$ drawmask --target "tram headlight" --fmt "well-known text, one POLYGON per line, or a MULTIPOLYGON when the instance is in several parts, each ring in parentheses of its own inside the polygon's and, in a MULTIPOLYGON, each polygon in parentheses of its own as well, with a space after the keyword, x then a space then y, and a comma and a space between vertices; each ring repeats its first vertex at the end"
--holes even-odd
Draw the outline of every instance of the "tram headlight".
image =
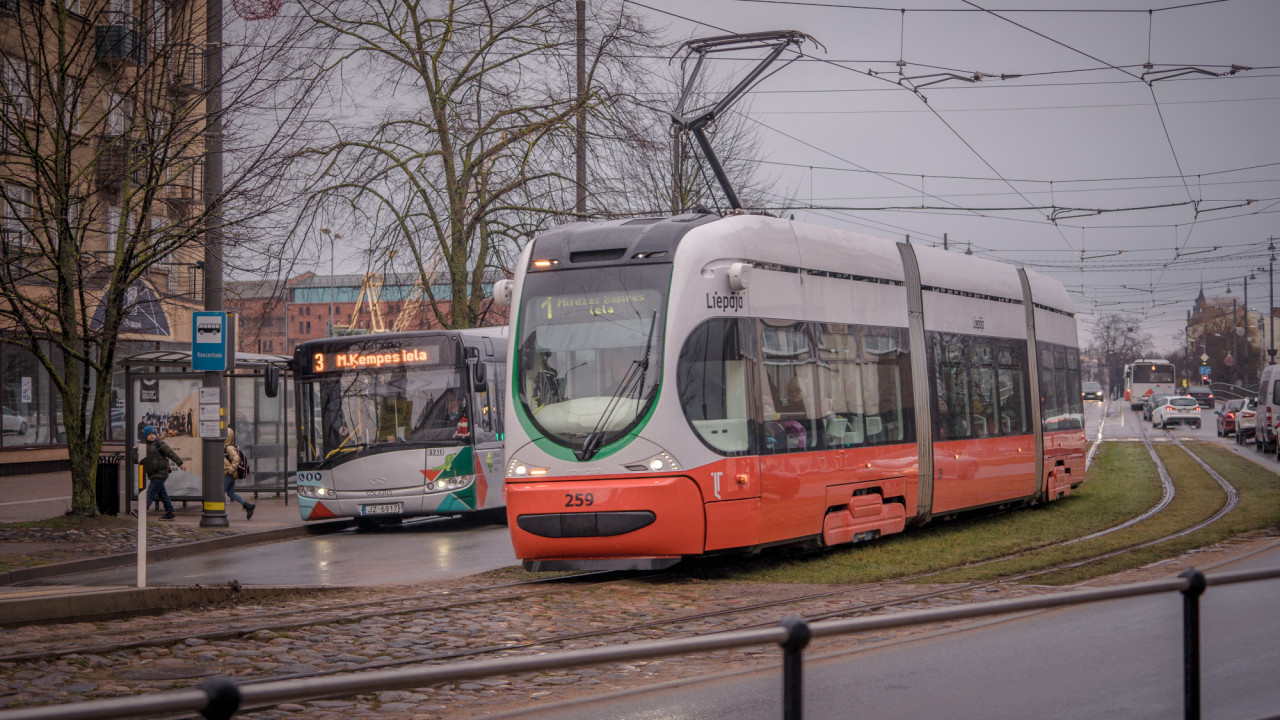
POLYGON ((522 462, 514 458, 508 463, 506 477, 521 478, 525 478, 533 476, 542 476, 548 474, 548 469, 544 467, 539 467, 526 463, 522 462))
POLYGON ((646 459, 639 463, 625 465, 624 467, 629 470, 639 472, 675 472, 681 469, 679 464, 672 456, 665 452, 661 452, 656 455, 646 459))

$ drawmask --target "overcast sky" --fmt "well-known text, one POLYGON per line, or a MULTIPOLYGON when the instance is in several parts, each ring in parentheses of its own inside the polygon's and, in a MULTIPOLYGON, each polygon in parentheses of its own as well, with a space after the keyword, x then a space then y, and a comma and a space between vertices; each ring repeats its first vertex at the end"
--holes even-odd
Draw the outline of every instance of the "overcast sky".
MULTIPOLYGON (((990 4, 945 0, 895 0, 890 4, 765 0, 644 0, 630 3, 675 40, 737 32, 798 29, 823 45, 806 44, 804 56, 767 78, 738 108, 758 126, 780 204, 788 197, 805 207, 787 208, 796 218, 914 242, 941 244, 945 232, 952 247, 1036 269, 1064 282, 1076 304, 1082 345, 1090 342, 1097 317, 1122 311, 1139 319, 1160 351, 1180 346, 1186 314, 1203 285, 1206 295, 1243 298, 1243 278, 1262 266, 1248 287, 1250 307, 1265 313, 1268 302, 1268 241, 1280 231, 1280 2, 1261 0, 1153 3, 1124 0, 1005 0, 990 4)), ((730 76, 750 63, 721 62, 717 70, 730 76)))

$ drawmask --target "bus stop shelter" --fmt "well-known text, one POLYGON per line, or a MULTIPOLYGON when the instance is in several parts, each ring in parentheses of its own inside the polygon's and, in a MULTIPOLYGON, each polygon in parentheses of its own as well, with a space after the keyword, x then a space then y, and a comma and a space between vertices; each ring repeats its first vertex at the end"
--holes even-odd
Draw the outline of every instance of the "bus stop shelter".
MULTIPOLYGON (((288 357, 237 352, 233 369, 223 374, 227 401, 221 410, 220 437, 225 437, 227 426, 235 429, 235 444, 249 456, 250 476, 235 483, 239 494, 284 493, 287 500, 296 467, 292 390, 288 372, 288 357), (271 364, 280 370, 279 392, 275 398, 265 396, 266 368, 271 364)), ((185 469, 172 471, 165 485, 172 501, 202 502, 202 439, 199 435, 199 395, 205 373, 191 370, 191 351, 185 350, 145 352, 127 357, 118 362, 125 372, 126 401, 125 412, 126 448, 135 448, 145 440, 141 434, 142 427, 153 425, 163 440, 182 458, 185 469)), ((139 494, 139 456, 126 452, 125 469, 127 503, 135 502, 139 494)))

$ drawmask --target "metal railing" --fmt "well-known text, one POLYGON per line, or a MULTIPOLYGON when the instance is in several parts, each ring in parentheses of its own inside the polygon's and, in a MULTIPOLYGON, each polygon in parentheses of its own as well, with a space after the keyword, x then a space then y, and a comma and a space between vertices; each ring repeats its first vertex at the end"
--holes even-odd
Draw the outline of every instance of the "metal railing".
POLYGON ((783 720, 802 720, 803 653, 810 639, 1070 606, 1179 591, 1183 596, 1183 663, 1184 717, 1190 720, 1200 719, 1200 637, 1199 598, 1210 587, 1280 578, 1280 568, 1205 575, 1193 568, 1174 578, 1148 582, 878 616, 810 623, 793 616, 772 627, 531 656, 347 673, 338 675, 239 684, 226 677, 211 678, 190 689, 129 697, 0 711, 0 720, 104 720, 181 712, 196 712, 211 720, 232 719, 241 706, 265 706, 391 690, 399 690, 495 676, 555 670, 773 644, 783 649, 783 720))

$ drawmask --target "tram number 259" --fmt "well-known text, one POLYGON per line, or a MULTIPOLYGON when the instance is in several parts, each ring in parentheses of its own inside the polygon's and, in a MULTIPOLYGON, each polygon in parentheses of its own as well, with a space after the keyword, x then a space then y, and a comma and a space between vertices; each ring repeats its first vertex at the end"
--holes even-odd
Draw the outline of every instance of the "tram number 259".
POLYGON ((566 493, 565 496, 566 501, 564 507, 577 507, 592 506, 594 503, 594 498, 592 493, 566 493))

